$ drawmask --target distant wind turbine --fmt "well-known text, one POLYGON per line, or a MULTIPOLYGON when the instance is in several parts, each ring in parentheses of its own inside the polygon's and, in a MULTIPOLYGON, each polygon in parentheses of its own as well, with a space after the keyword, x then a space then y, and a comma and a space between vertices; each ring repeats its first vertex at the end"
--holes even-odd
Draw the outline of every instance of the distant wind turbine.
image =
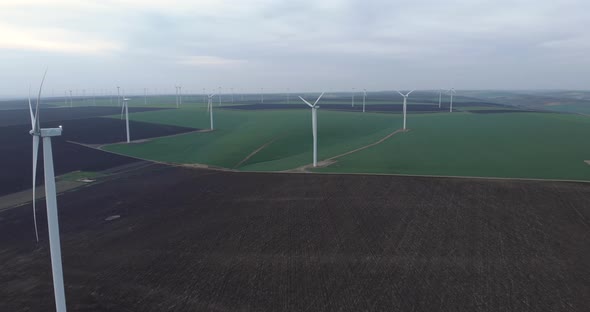
POLYGON ((367 95, 366 89, 363 89, 363 114, 365 111, 365 107, 366 97, 366 93, 367 95))
POLYGON ((453 112, 453 95, 457 92, 453 89, 455 88, 452 88, 448 90, 448 92, 450 95, 450 112, 453 112))
POLYGON ((121 114, 121 120, 123 116, 123 112, 125 112, 126 122, 126 135, 127 143, 130 143, 130 135, 129 122, 128 103, 130 99, 123 96, 123 104, 121 114))
POLYGON ((400 91, 396 91, 403 97, 403 129, 405 132, 406 128, 406 122, 407 104, 407 100, 408 96, 415 90, 413 90, 404 95, 400 91))
POLYGON ((317 109, 320 107, 316 105, 324 94, 324 92, 322 92, 322 93, 316 100, 313 105, 304 99, 303 97, 299 96, 300 99, 304 102, 311 108, 312 112, 312 122, 313 144, 313 167, 317 167, 317 109))
POLYGON ((36 221, 35 202, 35 191, 38 151, 40 139, 42 137, 43 145, 44 179, 49 238, 50 252, 56 311, 61 312, 66 312, 66 307, 61 252, 58 216, 53 158, 52 152, 51 137, 62 135, 62 127, 54 128, 40 128, 39 104, 43 85, 47 71, 45 71, 38 93, 35 113, 33 113, 30 96, 29 97, 29 106, 32 129, 30 133, 33 137, 33 212, 34 218, 36 239, 39 241, 36 221))
POLYGON ((442 94, 443 90, 442 88, 440 89, 439 90, 439 109, 441 109, 442 98, 442 94))
POLYGON ((216 94, 211 94, 209 95, 208 96, 208 110, 210 114, 210 130, 214 130, 213 113, 213 96, 216 94))
POLYGON ((120 93, 120 86, 117 86, 117 102, 119 107, 121 106, 120 93))

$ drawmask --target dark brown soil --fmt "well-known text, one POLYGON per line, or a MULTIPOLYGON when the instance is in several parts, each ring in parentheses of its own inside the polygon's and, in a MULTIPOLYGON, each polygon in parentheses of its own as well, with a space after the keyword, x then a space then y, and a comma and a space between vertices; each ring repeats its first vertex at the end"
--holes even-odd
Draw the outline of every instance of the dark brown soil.
MULTIPOLYGON (((132 158, 116 155, 80 146, 67 141, 72 141, 91 144, 100 144, 120 142, 126 140, 125 127, 125 121, 111 118, 86 118, 84 119, 76 119, 44 122, 42 127, 55 127, 62 124, 64 130, 62 136, 53 138, 52 141, 55 171, 59 175, 78 170, 91 171, 99 171, 138 161, 132 158)), ((0 179, 0 196, 32 188, 32 138, 29 133, 30 125, 16 125, 0 127, 0 179)), ((131 140, 137 140, 194 131, 196 129, 131 121, 130 123, 131 140)), ((43 158, 40 146, 37 181, 40 185, 43 181, 43 158)))
MULTIPOLYGON (((85 107, 75 107, 71 108, 67 107, 59 108, 44 108, 40 109, 40 114, 42 123, 41 126, 46 127, 45 123, 48 122, 69 120, 112 115, 120 114, 122 108, 116 107, 93 107, 87 106, 85 107)), ((21 109, 0 110, 0 126, 23 125, 28 125, 30 129, 30 113, 28 107, 28 102, 23 104, 21 109)), ((129 112, 132 113, 157 110, 161 110, 164 108, 140 107, 129 107, 129 112)))
MULTIPOLYGON (((590 304, 590 184, 402 177, 299 174, 265 174, 214 172, 154 165, 127 177, 61 195, 58 199, 61 227, 68 311, 585 311, 590 304), (121 215, 117 220, 105 221, 111 215, 121 215)), ((41 221, 41 244, 35 244, 30 205, 0 213, 0 311, 50 311, 54 308, 46 228, 41 221)), ((39 203, 39 220, 45 221, 44 204, 39 203)))

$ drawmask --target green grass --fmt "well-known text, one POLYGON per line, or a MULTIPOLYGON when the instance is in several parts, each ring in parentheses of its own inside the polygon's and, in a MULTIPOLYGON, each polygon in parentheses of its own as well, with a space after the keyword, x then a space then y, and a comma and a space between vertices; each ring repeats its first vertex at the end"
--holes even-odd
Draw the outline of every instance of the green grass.
MULTIPOLYGON (((262 171, 290 169, 310 163, 312 156, 311 115, 310 110, 268 111, 244 111, 222 110, 215 108, 216 131, 210 132, 194 133, 167 138, 156 139, 148 142, 129 145, 124 144, 108 146, 104 149, 120 153, 162 161, 182 163, 200 163, 229 168, 233 168, 259 147, 271 141, 272 143, 241 165, 239 169, 262 171)), ((357 114, 319 110, 318 115, 319 158, 330 157, 364 145, 368 142, 377 140, 398 128, 400 123, 400 115, 366 113, 357 114)), ((160 123, 206 129, 209 125, 208 115, 203 109, 185 108, 177 110, 157 111, 132 114, 130 119, 139 121, 160 123)))
POLYGON ((104 174, 98 172, 80 171, 75 171, 60 176, 57 178, 61 181, 76 181, 82 179, 96 179, 105 176, 104 174))
MULTIPOLYGON (((590 145, 586 136, 590 131, 590 121, 587 117, 567 114, 530 113, 477 114, 456 112, 452 114, 408 114, 409 132, 399 134, 379 145, 338 159, 336 164, 316 170, 322 172, 369 173, 536 178, 590 180, 590 167, 582 161, 590 158, 590 145)), ((179 163, 198 163, 229 168, 233 168, 257 148, 272 141, 268 146, 240 165, 237 169, 248 171, 275 171, 286 170, 309 164, 312 158, 311 115, 309 110, 255 111, 222 110, 215 108, 216 131, 212 132, 193 133, 136 144, 106 146, 107 150, 143 158, 179 163)), ((320 109, 318 113, 318 160, 326 159, 377 141, 401 126, 401 114, 355 113, 329 111, 320 109)), ((209 125, 208 114, 201 108, 194 108, 136 113, 130 116, 134 120, 207 129, 209 125)))
POLYGON ((459 113, 450 115, 420 115, 412 116, 410 125, 411 131, 395 136, 382 144, 339 159, 337 164, 317 170, 324 172, 379 173, 498 177, 590 180, 590 167, 582 161, 590 158, 590 145, 587 140, 590 129, 590 119, 580 116, 561 114, 524 113, 502 114, 480 114, 459 113))

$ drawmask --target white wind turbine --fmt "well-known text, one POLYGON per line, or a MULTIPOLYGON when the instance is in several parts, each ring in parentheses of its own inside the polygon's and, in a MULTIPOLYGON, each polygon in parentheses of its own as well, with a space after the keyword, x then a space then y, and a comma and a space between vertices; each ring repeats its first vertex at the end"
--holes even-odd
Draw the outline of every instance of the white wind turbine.
POLYGON ((441 89, 443 88, 439 89, 439 110, 441 107, 442 99, 442 95, 443 89, 441 89))
POLYGON ((29 105, 32 129, 30 133, 33 137, 33 211, 36 239, 39 240, 36 220, 35 205, 35 191, 38 151, 40 139, 42 137, 43 145, 44 175, 46 203, 51 261, 56 311, 61 312, 65 312, 66 308, 61 252, 58 215, 57 208, 56 191, 51 139, 51 137, 62 135, 62 127, 54 128, 40 128, 39 107, 41 93, 46 73, 45 72, 39 89, 35 112, 34 114, 29 95, 29 105))
POLYGON ((208 111, 210 115, 210 130, 214 130, 213 113, 213 96, 216 94, 211 94, 209 95, 208 96, 208 111))
POLYGON ((126 121, 126 135, 127 143, 130 143, 130 136, 129 121, 128 106, 129 98, 125 98, 125 96, 123 96, 123 104, 121 112, 121 119, 123 119, 123 114, 125 111, 126 121))
POLYGON ((363 89, 363 114, 365 111, 365 107, 366 97, 366 93, 367 95, 366 89, 363 89))
POLYGON ((317 167, 317 109, 320 107, 316 105, 324 94, 324 92, 322 92, 322 93, 317 99, 314 103, 313 105, 300 96, 299 97, 302 101, 306 103, 312 110, 312 121, 313 143, 313 167, 317 167))
POLYGON ((117 100, 118 106, 121 106, 120 93, 120 86, 117 86, 117 100))
POLYGON ((404 95, 400 91, 396 91, 403 97, 403 129, 405 132, 406 128, 406 122, 407 104, 407 100, 408 96, 415 90, 413 90, 404 95))
POLYGON ((453 112, 453 95, 457 92, 453 89, 455 88, 452 88, 447 91, 450 95, 450 112, 453 112))

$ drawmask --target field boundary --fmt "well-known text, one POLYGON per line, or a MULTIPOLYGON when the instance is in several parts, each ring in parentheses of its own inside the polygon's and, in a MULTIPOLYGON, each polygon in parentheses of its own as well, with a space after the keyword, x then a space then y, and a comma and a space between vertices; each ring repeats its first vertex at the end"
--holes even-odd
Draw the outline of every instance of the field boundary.
MULTIPOLYGON (((377 141, 372 143, 344 153, 334 156, 318 162, 318 167, 322 168, 327 167, 337 162, 336 159, 345 156, 355 153, 360 151, 377 145, 382 143, 393 136, 401 132, 407 132, 411 130, 409 129, 405 130, 401 129, 397 129, 397 130, 391 133, 377 141)), ((310 172, 306 170, 314 164, 309 164, 284 171, 282 172, 310 172)))
POLYGON ((264 144, 256 149, 251 153, 234 166, 234 168, 237 168, 259 152, 277 140, 277 138, 275 137, 268 142, 264 144))
MULTIPOLYGON (((189 134, 198 133, 212 132, 214 130, 208 129, 195 129, 197 130, 168 135, 136 140, 131 140, 128 144, 136 144, 143 143, 151 141, 155 139, 164 138, 168 138, 183 135, 189 134)), ((95 148, 104 151, 106 150, 101 149, 105 146, 114 145, 127 144, 127 142, 123 141, 111 143, 99 144, 88 144, 79 142, 71 141, 67 141, 67 142, 81 145, 86 147, 95 148)))

